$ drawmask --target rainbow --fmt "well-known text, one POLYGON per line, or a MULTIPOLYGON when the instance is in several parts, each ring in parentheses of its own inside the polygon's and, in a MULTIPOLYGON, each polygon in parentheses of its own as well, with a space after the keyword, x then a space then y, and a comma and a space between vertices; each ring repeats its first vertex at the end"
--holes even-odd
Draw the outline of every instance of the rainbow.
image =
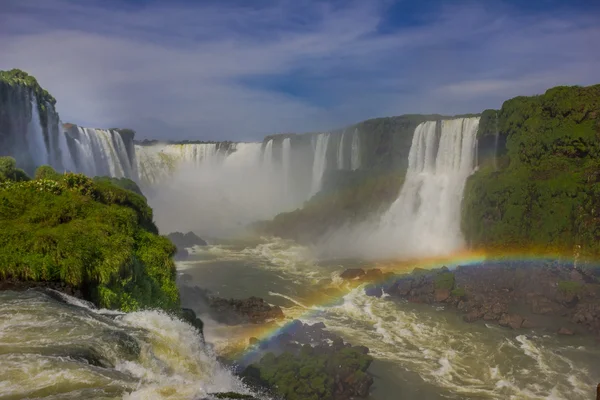
POLYGON ((468 266, 506 264, 513 266, 522 267, 543 264, 549 264, 565 266, 572 266, 579 262, 598 267, 600 263, 587 260, 578 260, 578 257, 566 256, 564 252, 534 252, 522 251, 493 253, 481 251, 466 251, 447 256, 398 261, 391 260, 373 263, 371 269, 380 269, 383 273, 373 280, 360 280, 355 283, 349 282, 342 286, 324 288, 321 293, 308 301, 304 302, 304 311, 297 315, 291 320, 282 325, 267 325, 255 327, 246 332, 245 344, 237 354, 237 358, 243 365, 259 352, 261 347, 267 345, 278 336, 294 329, 294 320, 309 319, 323 309, 337 305, 342 301, 344 296, 357 287, 365 285, 377 285, 389 283, 393 280, 397 279, 397 275, 407 274, 416 269, 431 270, 440 268, 444 266, 451 270, 461 266, 468 266), (256 339, 255 343, 249 347, 248 343, 250 338, 256 339))

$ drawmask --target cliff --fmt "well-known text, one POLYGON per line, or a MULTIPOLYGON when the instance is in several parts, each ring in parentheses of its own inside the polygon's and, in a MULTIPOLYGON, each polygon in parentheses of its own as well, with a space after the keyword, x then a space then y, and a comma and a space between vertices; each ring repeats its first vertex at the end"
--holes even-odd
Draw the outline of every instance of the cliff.
POLYGON ((585 87, 556 87, 539 96, 514 98, 505 102, 499 111, 486 111, 480 123, 479 134, 482 139, 498 136, 497 156, 481 162, 479 170, 467 181, 462 210, 462 227, 469 244, 474 248, 533 249, 540 251, 561 251, 571 255, 576 251, 582 256, 598 256, 600 252, 600 85, 585 87))
MULTIPOLYGON (((46 286, 56 288, 89 300, 102 307, 127 311, 146 308, 178 309, 179 295, 175 282, 175 267, 172 258, 176 247, 166 238, 158 235, 151 210, 144 197, 128 189, 136 190, 137 186, 130 180, 100 179, 93 180, 80 174, 58 174, 49 167, 41 167, 36 174, 37 179, 16 181, 4 178, 0 185, 0 279, 4 286, 46 286)), ((11 162, 0 162, 0 165, 11 166, 11 162)))
POLYGON ((62 168, 63 149, 59 132, 59 117, 55 109, 56 100, 45 90, 38 83, 36 79, 25 72, 17 69, 7 71, 0 71, 0 156, 10 155, 17 158, 19 167, 32 174, 36 166, 44 164, 51 164, 58 168, 62 168))

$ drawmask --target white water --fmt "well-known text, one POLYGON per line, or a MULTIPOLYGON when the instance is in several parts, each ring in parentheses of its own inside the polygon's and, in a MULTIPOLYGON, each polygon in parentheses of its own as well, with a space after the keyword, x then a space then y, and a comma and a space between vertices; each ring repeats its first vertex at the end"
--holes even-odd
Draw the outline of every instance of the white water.
POLYGON ((131 399, 182 399, 201 398, 212 392, 235 391, 241 393, 250 393, 241 382, 217 362, 215 356, 205 349, 201 338, 193 327, 162 312, 147 311, 124 314, 91 309, 87 304, 64 295, 70 304, 64 304, 39 292, 31 291, 18 293, 6 291, 0 293, 0 392, 9 398, 38 398, 42 397, 78 399, 122 398, 131 399), (103 367, 88 364, 81 356, 101 360, 103 367))
POLYGON ((338 147, 337 156, 337 169, 339 170, 343 170, 344 168, 344 142, 345 132, 342 132, 338 147))
POLYGON ((395 237, 404 243, 417 254, 441 254, 450 252, 459 248, 464 244, 460 228, 460 209, 465 181, 475 168, 474 152, 479 118, 441 120, 441 135, 438 141, 436 134, 436 125, 433 121, 420 124, 415 131, 409 155, 409 165, 405 182, 398 198, 382 218, 387 228, 394 228, 395 237))
POLYGON ((283 195, 288 199, 291 197, 289 192, 290 188, 291 158, 291 142, 290 138, 285 138, 282 143, 282 160, 283 182, 283 195))
POLYGON ((330 135, 329 133, 320 133, 314 141, 314 156, 312 172, 311 190, 310 195, 314 195, 321 190, 322 181, 327 165, 327 158, 326 160, 327 151, 330 135))
POLYGON ((49 154, 45 141, 40 119, 36 96, 32 94, 31 105, 31 119, 28 124, 27 129, 27 143, 29 147, 29 152, 34 161, 40 165, 48 164, 49 160, 48 158, 49 154))
POLYGON ((353 134, 351 146, 351 169, 354 170, 359 169, 361 165, 360 146, 360 138, 359 133, 357 128, 353 134))
POLYGON ((414 133, 409 155, 409 164, 404 184, 397 198, 377 222, 371 221, 336 231, 318 245, 325 256, 360 256, 372 258, 425 256, 446 254, 461 248, 464 244, 460 226, 460 210, 464 186, 469 175, 474 171, 475 165, 476 134, 480 118, 460 118, 441 121, 440 138, 436 132, 436 122, 426 122, 418 125, 414 133))
POLYGON ((125 177, 137 179, 133 174, 134 169, 127 153, 125 145, 119 133, 115 131, 77 127, 77 137, 73 137, 76 144, 76 150, 77 170, 82 172, 90 176, 99 176, 106 175, 116 177, 125 177))
POLYGON ((273 166, 273 139, 267 141, 263 153, 263 164, 266 169, 271 170, 273 166))

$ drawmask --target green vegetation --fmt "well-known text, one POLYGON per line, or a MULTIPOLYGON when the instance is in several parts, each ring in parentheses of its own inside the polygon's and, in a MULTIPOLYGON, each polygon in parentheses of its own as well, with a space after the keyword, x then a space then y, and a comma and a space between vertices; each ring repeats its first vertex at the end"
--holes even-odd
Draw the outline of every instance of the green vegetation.
POLYGON ((15 182, 27 181, 30 179, 27 175, 22 169, 16 168, 16 160, 11 157, 0 157, 0 183, 8 181, 17 181, 15 182))
MULTIPOLYGON (((357 179, 357 183, 351 181, 341 188, 323 191, 306 202, 303 208, 291 212, 279 214, 271 221, 258 223, 254 226, 258 231, 303 242, 317 240, 319 236, 330 230, 348 223, 360 222, 370 215, 379 211, 388 206, 397 196, 403 181, 403 174, 390 173, 385 175, 372 174, 363 179, 357 179)), ((358 170, 353 174, 361 174, 358 170)))
POLYGON ((466 296, 466 290, 463 288, 456 288, 451 291, 451 295, 455 297, 462 298, 466 296))
POLYGON ((559 281, 558 284, 558 290, 564 294, 568 296, 574 296, 580 293, 584 287, 584 285, 578 282, 572 281, 559 281))
MULTIPOLYGON (((61 175, 46 166, 36 172, 43 178, 19 182, 7 180, 0 184, 0 278, 36 281, 59 281, 80 289, 86 298, 103 307, 128 311, 144 308, 176 309, 179 305, 179 296, 175 281, 175 269, 172 257, 176 248, 167 238, 160 236, 153 222, 152 212, 143 197, 132 191, 116 186, 108 179, 93 180, 83 175, 69 173, 61 175)), ((0 158, 0 166, 7 160, 0 158)))
MULTIPOLYGON (((497 168, 485 163, 467 182, 463 204, 462 223, 463 230, 470 244, 475 248, 548 251, 562 251, 572 255, 576 245, 581 246, 581 255, 591 257, 600 256, 600 85, 585 87, 558 87, 550 89, 543 95, 531 97, 519 97, 506 101, 498 112, 498 134, 505 139, 505 147, 501 148, 497 168)), ((487 116, 480 128, 481 136, 492 132, 490 112, 485 111, 487 116)))
POLYGON ((141 190, 137 184, 133 180, 126 178, 118 178, 103 176, 98 176, 93 178, 96 183, 104 185, 109 184, 114 185, 123 189, 129 190, 145 198, 141 190))
POLYGON ((13 87, 17 86, 26 87, 32 90, 39 102, 47 102, 54 106, 56 104, 56 100, 46 90, 42 88, 34 77, 23 71, 18 69, 14 69, 7 71, 0 71, 0 90, 3 84, 13 87))
POLYGON ((346 347, 332 352, 322 351, 309 345, 304 345, 298 357, 288 352, 276 356, 270 352, 262 358, 259 363, 251 366, 245 371, 244 375, 248 375, 248 371, 252 371, 260 376, 254 378, 266 383, 278 394, 289 400, 324 400, 336 398, 340 387, 347 383, 353 386, 361 386, 359 382, 365 382, 371 379, 365 372, 372 361, 372 357, 363 353, 357 348, 346 347))
POLYGON ((45 179, 58 180, 61 178, 61 174, 60 174, 54 170, 51 166, 46 165, 42 165, 36 169, 34 177, 36 179, 45 179))
POLYGON ((218 393, 213 393, 210 395, 218 399, 228 399, 232 400, 236 399, 255 400, 256 398, 250 395, 242 394, 234 392, 222 392, 218 393))
POLYGON ((454 287, 455 279, 454 273, 450 272, 443 272, 438 274, 437 274, 434 279, 434 285, 436 289, 445 289, 450 290, 454 287))

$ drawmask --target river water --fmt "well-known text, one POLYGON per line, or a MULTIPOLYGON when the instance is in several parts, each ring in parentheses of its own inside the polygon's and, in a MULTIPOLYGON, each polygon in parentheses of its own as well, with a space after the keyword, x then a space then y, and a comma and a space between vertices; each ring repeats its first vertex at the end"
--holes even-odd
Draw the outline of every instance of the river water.
MULTIPOLYGON (((312 259, 310 250, 283 240, 271 240, 254 243, 227 243, 197 249, 192 260, 178 264, 188 283, 211 290, 219 296, 240 298, 258 296, 273 304, 281 306, 289 319, 297 318, 307 323, 324 322, 328 328, 352 343, 368 346, 375 359, 370 371, 376 376, 371 399, 376 400, 403 398, 436 399, 450 398, 511 399, 583 399, 592 398, 600 378, 600 348, 592 338, 559 336, 543 332, 510 330, 493 324, 463 322, 461 315, 441 307, 409 303, 388 297, 380 298, 365 296, 363 288, 346 288, 338 275, 348 268, 379 266, 357 260, 339 260, 319 261, 312 259)), ((216 326, 208 321, 207 336, 219 347, 220 342, 231 342, 232 328, 216 326)), ((247 336, 257 333, 251 330, 247 336)))
MULTIPOLYGON (((263 239, 222 243, 195 250, 189 261, 178 263, 182 282, 208 289, 220 296, 241 298, 258 296, 283 308, 288 321, 296 317, 307 323, 324 322, 328 328, 352 343, 368 346, 375 359, 370 370, 375 378, 371 400, 405 399, 591 399, 600 376, 600 348, 590 337, 565 337, 533 331, 514 331, 485 323, 466 324, 455 312, 432 306, 411 304, 386 297, 366 297, 362 288, 347 288, 338 275, 347 268, 377 266, 358 260, 313 260, 310 250, 286 241, 263 239)), ((276 327, 224 327, 206 319, 205 336, 212 346, 204 346, 200 338, 190 326, 161 312, 147 311, 126 314, 95 309, 70 297, 67 304, 39 291, 16 292, 0 292, 0 399, 40 398, 49 399, 198 399, 214 392, 227 391, 250 392, 231 372, 217 363, 216 356, 236 349, 250 337, 276 331, 276 327)))

